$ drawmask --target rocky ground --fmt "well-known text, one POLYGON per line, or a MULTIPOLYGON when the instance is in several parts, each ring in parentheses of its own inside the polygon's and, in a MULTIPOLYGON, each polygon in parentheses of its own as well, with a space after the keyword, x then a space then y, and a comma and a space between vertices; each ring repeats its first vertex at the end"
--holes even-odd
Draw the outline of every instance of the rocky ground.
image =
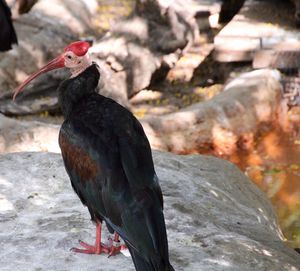
MULTIPOLYGON (((256 186, 251 183, 245 175, 229 162, 208 156, 178 156, 173 154, 154 152, 154 161, 165 199, 165 215, 168 232, 171 262, 176 270, 193 271, 220 270, 241 271, 267 270, 294 271, 300 270, 299 255, 284 243, 274 212, 269 202, 256 186)), ((0 252, 1 271, 14 270, 26 271, 41 270, 134 270, 131 259, 121 255, 109 259, 104 255, 96 256, 76 254, 68 250, 77 244, 78 239, 93 242, 95 228, 90 221, 87 209, 82 206, 72 189, 64 169, 60 154, 38 153, 14 153, 0 156, 0 243, 3 248, 0 252)))

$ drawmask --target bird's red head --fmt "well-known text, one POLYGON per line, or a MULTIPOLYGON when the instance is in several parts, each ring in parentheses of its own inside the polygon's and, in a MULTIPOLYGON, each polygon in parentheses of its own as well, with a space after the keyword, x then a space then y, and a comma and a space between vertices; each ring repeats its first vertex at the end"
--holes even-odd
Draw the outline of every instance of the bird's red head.
POLYGON ((73 76, 78 74, 90 65, 90 62, 87 53, 90 46, 89 42, 81 41, 76 41, 66 46, 63 53, 51 61, 43 67, 33 74, 28 77, 18 88, 14 91, 13 100, 15 100, 16 96, 24 89, 26 85, 41 74, 52 70, 61 68, 65 67, 69 68, 74 71, 73 76))
POLYGON ((79 56, 83 56, 87 53, 90 46, 91 45, 87 42, 83 41, 77 41, 75 42, 74 42, 65 47, 64 52, 68 52, 70 51, 74 53, 75 55, 79 56))

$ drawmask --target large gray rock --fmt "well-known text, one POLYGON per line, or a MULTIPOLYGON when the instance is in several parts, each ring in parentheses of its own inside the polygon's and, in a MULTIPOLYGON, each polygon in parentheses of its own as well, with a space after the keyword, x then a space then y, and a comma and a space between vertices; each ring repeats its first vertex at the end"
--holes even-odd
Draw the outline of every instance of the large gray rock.
MULTIPOLYGON (((242 271, 260 271, 264 270, 293 271, 300 270, 300 259, 298 254, 285 245, 270 203, 258 188, 254 185, 234 166, 228 162, 208 156, 180 156, 164 153, 154 152, 155 163, 165 199, 165 213, 170 249, 170 258, 176 270, 195 271, 242 271)), ((94 256, 71 253, 68 249, 77 245, 77 238, 93 242, 94 234, 94 227, 90 221, 87 209, 83 207, 72 189, 64 169, 62 160, 59 154, 45 153, 14 153, 0 156, 0 238, 2 247, 0 253, 2 271, 15 270, 25 271, 38 270, 106 270, 134 270, 131 259, 120 255, 109 259, 104 255, 94 256)))

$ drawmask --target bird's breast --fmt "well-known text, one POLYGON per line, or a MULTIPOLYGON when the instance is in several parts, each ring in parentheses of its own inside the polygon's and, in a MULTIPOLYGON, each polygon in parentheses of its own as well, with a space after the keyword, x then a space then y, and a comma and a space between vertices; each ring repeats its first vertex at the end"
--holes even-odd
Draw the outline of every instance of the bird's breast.
POLYGON ((81 146, 71 143, 68 137, 61 132, 59 136, 59 143, 61 150, 63 158, 68 167, 73 171, 80 177, 81 181, 87 182, 88 181, 95 180, 97 176, 101 170, 99 166, 81 146))

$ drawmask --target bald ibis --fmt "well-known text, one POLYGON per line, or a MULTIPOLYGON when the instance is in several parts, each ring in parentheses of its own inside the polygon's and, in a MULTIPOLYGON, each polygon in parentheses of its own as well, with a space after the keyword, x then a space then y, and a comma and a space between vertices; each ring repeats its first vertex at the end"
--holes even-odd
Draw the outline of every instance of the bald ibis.
POLYGON ((7 51, 11 49, 12 49, 12 44, 17 44, 17 37, 13 25, 11 16, 11 12, 5 1, 6 0, 0 0, 0 52, 7 51))
POLYGON ((65 167, 71 181, 72 186, 84 205, 88 207, 91 217, 96 223, 96 244, 92 246, 80 241, 84 249, 73 248, 73 251, 78 252, 97 254, 104 252, 113 255, 119 252, 118 241, 118 234, 122 237, 131 254, 136 270, 141 271, 175 271, 169 262, 168 245, 163 210, 163 197, 153 163, 150 145, 141 125, 131 112, 113 100, 96 93, 96 89, 100 76, 98 66, 90 60, 88 53, 89 46, 88 42, 78 41, 67 46, 63 53, 31 76, 14 92, 14 99, 28 83, 42 73, 55 69, 65 67, 69 68, 71 72, 71 78, 62 82, 58 89, 59 100, 64 119, 59 136, 59 142, 65 167), (105 221, 108 228, 111 233, 115 232, 115 238, 111 245, 105 245, 101 243, 101 221, 105 221))

